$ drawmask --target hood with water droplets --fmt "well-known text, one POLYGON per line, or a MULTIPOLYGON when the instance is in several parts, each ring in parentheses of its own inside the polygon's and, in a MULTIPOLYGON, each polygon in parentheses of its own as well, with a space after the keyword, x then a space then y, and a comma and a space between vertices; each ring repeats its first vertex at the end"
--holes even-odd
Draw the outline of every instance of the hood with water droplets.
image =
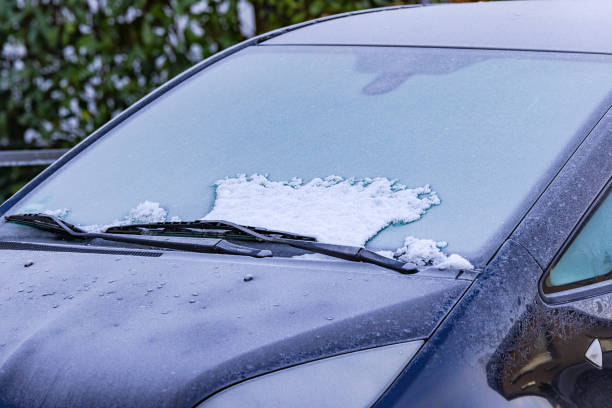
POLYGON ((41 406, 191 406, 217 390, 247 378, 291 365, 345 352, 403 341, 426 338, 464 291, 469 282, 457 279, 415 275, 406 276, 371 265, 337 261, 316 261, 280 258, 260 259, 223 255, 193 254, 174 252, 152 257, 83 253, 2 250, 0 258, 0 323, 0 406, 22 407, 41 406))

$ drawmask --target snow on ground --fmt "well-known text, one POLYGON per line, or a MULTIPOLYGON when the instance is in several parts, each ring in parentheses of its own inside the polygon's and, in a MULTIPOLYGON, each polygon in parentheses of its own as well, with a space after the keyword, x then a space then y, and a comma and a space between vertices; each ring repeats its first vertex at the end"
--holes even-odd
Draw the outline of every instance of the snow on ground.
POLYGON ((273 181, 262 175, 255 174, 251 176, 241 175, 236 177, 219 180, 216 185, 216 199, 212 211, 203 218, 208 220, 221 219, 228 220, 241 224, 289 231, 316 237, 319 241, 340 244, 361 246, 380 231, 391 224, 411 222, 417 220, 431 207, 440 203, 439 199, 429 186, 410 188, 386 178, 346 179, 332 175, 324 179, 316 178, 306 183, 296 178, 289 181, 273 181))

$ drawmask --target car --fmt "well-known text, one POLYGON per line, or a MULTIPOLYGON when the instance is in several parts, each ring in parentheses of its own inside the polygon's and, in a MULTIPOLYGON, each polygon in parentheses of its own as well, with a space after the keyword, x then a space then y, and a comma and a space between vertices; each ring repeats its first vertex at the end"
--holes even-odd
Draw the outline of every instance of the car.
POLYGON ((135 406, 196 407, 607 407, 612 406, 612 155, 612 2, 511 1, 503 2, 390 7, 331 16, 254 37, 204 60, 143 98, 78 144, 0 206, 0 407, 135 406))

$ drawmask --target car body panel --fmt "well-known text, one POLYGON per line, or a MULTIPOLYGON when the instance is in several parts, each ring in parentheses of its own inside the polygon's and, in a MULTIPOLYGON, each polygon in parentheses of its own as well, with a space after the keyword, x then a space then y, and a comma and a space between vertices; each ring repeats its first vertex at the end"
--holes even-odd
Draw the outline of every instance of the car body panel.
POLYGON ((559 305, 545 303, 539 292, 539 282, 550 263, 612 177, 612 117, 609 112, 597 125, 559 173, 463 298, 379 403, 378 407, 401 406, 436 406, 479 407, 525 406, 606 407, 612 404, 610 363, 612 355, 608 339, 612 338, 611 293, 572 301, 559 305), (603 349, 604 370, 598 370, 585 360, 584 355, 594 338, 600 338, 606 345, 603 349), (433 391, 445 388, 444 394, 433 391))
MULTIPOLYGON (((0 283, 0 316, 3 326, 0 336, 0 406, 132 405, 189 406, 225 387, 267 372, 333 355, 401 341, 430 339, 380 401, 377 406, 551 406, 606 406, 611 400, 609 371, 594 371, 579 358, 594 337, 610 339, 610 294, 559 305, 545 304, 538 292, 539 279, 612 174, 612 118, 608 112, 586 139, 576 140, 549 173, 541 175, 546 191, 534 191, 527 204, 528 212, 494 256, 480 278, 473 282, 452 277, 402 276, 371 265, 290 260, 254 260, 233 256, 166 253, 160 257, 94 253, 110 249, 89 247, 92 252, 0 249, 0 265, 6 275, 0 283), (555 375, 537 370, 550 368, 555 361, 555 375), (247 273, 255 276, 251 282, 242 280, 247 273), (603 398, 593 401, 583 396, 588 394, 603 398)), ((173 87, 217 61, 248 46, 283 44, 348 44, 459 47, 612 53, 608 3, 559 2, 559 15, 546 13, 550 2, 529 2, 396 8, 334 16, 264 34, 211 57, 154 91, 92 134, 1 206, 2 215, 49 176, 124 120, 173 87), (378 30, 357 30, 362 24, 378 25, 378 30)), ((610 353, 604 349, 604 366, 610 363, 610 353)))
POLYGON ((605 187, 612 173, 612 109, 602 118, 568 163, 563 168, 557 176, 555 180, 545 192, 526 218, 521 222, 514 234, 515 240, 526 248, 543 268, 547 267, 601 190, 605 187))
POLYGON ((136 256, 96 253, 39 251, 0 249, 3 277, 0 283, 0 318, 3 328, 0 335, 0 406, 190 406, 216 391, 239 381, 273 370, 325 357, 381 345, 427 338, 471 282, 453 277, 406 276, 376 266, 342 261, 315 261, 284 259, 253 259, 246 257, 208 254, 166 253, 160 256, 136 256), (253 280, 243 280, 248 273, 253 280))
POLYGON ((612 14, 612 3, 604 1, 539 1, 484 2, 465 4, 436 5, 395 10, 382 10, 372 13, 364 13, 347 18, 335 19, 312 25, 277 36, 263 43, 268 45, 287 44, 350 45, 356 44, 365 45, 426 46, 433 47, 510 49, 602 53, 612 53, 612 44, 609 40, 612 35, 608 17, 612 14), (551 7, 555 7, 555 12, 551 14, 551 7))

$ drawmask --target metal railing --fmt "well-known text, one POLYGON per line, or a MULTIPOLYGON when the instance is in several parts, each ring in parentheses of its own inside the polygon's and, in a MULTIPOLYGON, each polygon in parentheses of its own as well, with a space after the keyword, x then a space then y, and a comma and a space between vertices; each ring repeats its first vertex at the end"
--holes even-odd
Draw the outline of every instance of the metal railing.
POLYGON ((26 166, 47 165, 52 163, 69 150, 67 149, 43 149, 39 150, 16 150, 0 151, 0 167, 26 166))

